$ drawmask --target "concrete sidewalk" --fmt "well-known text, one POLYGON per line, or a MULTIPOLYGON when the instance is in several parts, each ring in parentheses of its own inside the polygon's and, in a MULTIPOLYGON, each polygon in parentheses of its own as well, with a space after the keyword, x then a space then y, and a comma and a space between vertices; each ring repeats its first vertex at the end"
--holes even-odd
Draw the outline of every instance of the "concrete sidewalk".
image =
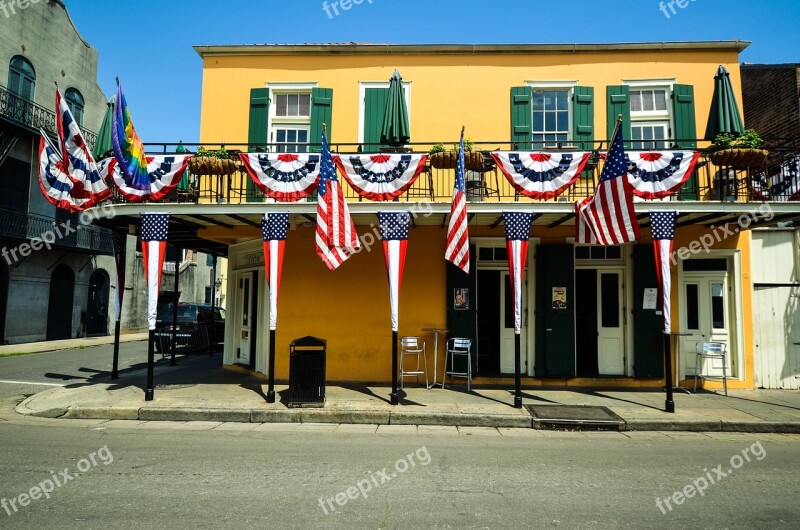
MULTIPOLYGON (((179 366, 171 367, 165 359, 157 364, 155 401, 144 402, 142 370, 124 374, 114 385, 104 373, 86 383, 55 388, 33 395, 17 406, 17 413, 42 417, 61 418, 279 423, 327 423, 514 427, 536 427, 528 410, 512 408, 513 394, 507 389, 474 389, 469 394, 461 384, 446 390, 407 386, 401 404, 393 407, 388 401, 390 389, 384 386, 328 384, 326 407, 317 409, 290 408, 283 402, 266 403, 266 384, 262 379, 221 369, 218 360, 197 357, 179 359, 179 366)), ((622 430, 660 430, 800 433, 800 392, 787 390, 731 391, 729 397, 713 393, 675 394, 676 414, 663 413, 664 393, 651 391, 550 389, 523 390, 524 405, 586 405, 607 407, 625 421, 622 430)), ((280 398, 285 400, 288 394, 287 386, 276 386, 280 398)))
MULTIPOLYGON (((70 339, 6 345, 0 346, 0 355, 8 354, 29 353, 37 353, 50 351, 65 350, 103 345, 114 344, 114 334, 108 336, 102 336, 70 339)), ((129 333, 120 335, 120 343, 127 342, 144 341, 148 339, 148 332, 141 333, 129 333)))

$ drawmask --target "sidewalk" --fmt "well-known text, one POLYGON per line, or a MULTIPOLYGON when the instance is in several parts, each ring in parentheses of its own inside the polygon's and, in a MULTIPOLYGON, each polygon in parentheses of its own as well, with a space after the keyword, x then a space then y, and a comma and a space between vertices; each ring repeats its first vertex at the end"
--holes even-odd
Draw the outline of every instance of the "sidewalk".
MULTIPOLYGON (((91 337, 49 341, 4 345, 0 346, 0 355, 22 353, 34 353, 90 347, 94 346, 112 344, 114 343, 114 335, 107 336, 91 337)), ((122 334, 120 337, 120 343, 139 341, 143 341, 148 339, 148 332, 134 333, 122 334)))
MULTIPOLYGON (((179 366, 171 367, 166 359, 157 363, 155 401, 145 402, 142 370, 123 374, 116 383, 109 380, 107 374, 100 374, 89 382, 46 390, 23 401, 16 409, 19 414, 56 418, 240 422, 261 423, 328 423, 512 427, 538 427, 528 410, 512 408, 513 394, 507 389, 474 389, 468 394, 463 384, 444 390, 408 385, 400 405, 393 406, 388 403, 390 388, 382 386, 328 384, 325 408, 290 408, 283 402, 288 396, 287 386, 276 386, 280 402, 266 404, 266 383, 261 379, 220 369, 218 358, 179 358, 179 366)), ((675 394, 676 413, 663 413, 664 393, 651 391, 548 389, 523 390, 524 405, 586 405, 607 407, 624 421, 621 430, 660 430, 800 433, 800 392, 787 390, 731 391, 729 397, 713 393, 675 394)))

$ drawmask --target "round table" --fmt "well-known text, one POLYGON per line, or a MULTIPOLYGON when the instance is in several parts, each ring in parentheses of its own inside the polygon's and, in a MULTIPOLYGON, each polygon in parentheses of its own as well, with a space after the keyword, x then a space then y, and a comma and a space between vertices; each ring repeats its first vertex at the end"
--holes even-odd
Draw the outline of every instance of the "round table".
MULTIPOLYGON (((433 333, 434 337, 434 362, 433 381, 427 388, 429 389, 434 387, 437 383, 436 379, 437 379, 438 351, 438 337, 440 333, 448 333, 448 329, 434 328, 422 328, 422 331, 427 332, 433 333)), ((442 384, 442 388, 444 388, 444 378, 442 384)))

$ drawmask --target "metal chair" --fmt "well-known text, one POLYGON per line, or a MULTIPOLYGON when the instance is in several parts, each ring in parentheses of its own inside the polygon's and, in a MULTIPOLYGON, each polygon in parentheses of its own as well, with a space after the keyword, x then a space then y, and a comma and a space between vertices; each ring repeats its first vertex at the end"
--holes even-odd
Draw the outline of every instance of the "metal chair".
POLYGON ((402 389, 405 376, 415 376, 418 384, 419 382, 419 376, 424 374, 426 389, 428 386, 427 363, 426 352, 426 344, 424 340, 415 336, 407 336, 400 339, 401 344, 400 357, 400 386, 402 389), (416 356, 417 366, 415 371, 405 371, 405 361, 407 356, 416 356), (420 362, 420 354, 422 357, 422 365, 420 362))
POLYGON ((471 391, 472 368, 471 363, 471 339, 463 338, 450 338, 447 343, 447 348, 445 360, 445 371, 442 384, 444 389, 447 375, 451 375, 451 382, 454 377, 463 377, 467 379, 467 391, 471 391), (455 357, 466 357, 466 372, 455 370, 455 357), (448 358, 450 361, 450 367, 448 371, 448 358))
POLYGON ((696 350, 696 358, 694 380, 694 392, 697 392, 697 382, 698 378, 703 379, 722 379, 723 383, 724 391, 726 397, 728 396, 727 383, 726 361, 727 353, 725 344, 717 342, 705 342, 701 343, 697 343, 696 350), (701 364, 705 359, 721 359, 723 376, 703 375, 701 372, 701 364))

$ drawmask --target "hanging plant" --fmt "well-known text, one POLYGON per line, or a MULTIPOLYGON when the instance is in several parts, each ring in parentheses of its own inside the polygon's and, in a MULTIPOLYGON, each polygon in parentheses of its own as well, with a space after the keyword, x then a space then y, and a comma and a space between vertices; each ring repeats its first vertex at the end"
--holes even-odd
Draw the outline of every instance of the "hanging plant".
POLYGON ((191 173, 198 175, 230 175, 236 172, 238 168, 235 162, 224 148, 217 150, 208 150, 201 146, 193 158, 188 159, 188 166, 191 173))
POLYGON ((769 151, 760 148, 764 143, 763 139, 754 129, 748 129, 741 136, 728 133, 722 133, 717 136, 711 148, 712 150, 709 155, 711 162, 718 167, 729 167, 733 169, 745 169, 764 165, 768 159, 769 151))

